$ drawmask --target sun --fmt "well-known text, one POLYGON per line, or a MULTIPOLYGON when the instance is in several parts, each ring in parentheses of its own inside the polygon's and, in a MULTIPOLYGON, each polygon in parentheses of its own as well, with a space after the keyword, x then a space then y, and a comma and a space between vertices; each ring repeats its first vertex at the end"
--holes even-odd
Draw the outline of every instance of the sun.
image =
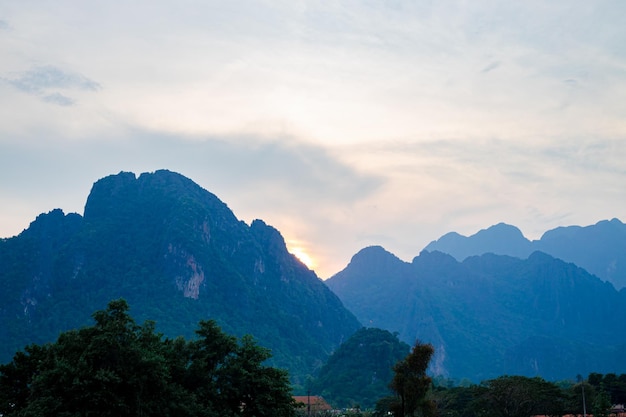
POLYGON ((295 248, 291 248, 291 253, 295 256, 310 269, 314 269, 315 263, 313 259, 305 252, 303 248, 299 247, 293 247, 295 248))

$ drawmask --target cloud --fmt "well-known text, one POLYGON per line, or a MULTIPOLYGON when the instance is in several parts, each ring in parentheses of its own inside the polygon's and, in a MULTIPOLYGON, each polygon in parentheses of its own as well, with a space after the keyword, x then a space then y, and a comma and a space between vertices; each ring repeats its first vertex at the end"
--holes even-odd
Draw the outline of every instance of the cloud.
POLYGON ((56 104, 62 106, 70 106, 74 104, 75 104, 75 100, 72 99, 57 92, 51 94, 45 95, 41 97, 43 101, 50 103, 56 104))
MULTIPOLYGON (((13 206, 22 208, 24 219, 21 224, 12 219, 12 228, 23 228, 39 214, 58 207, 68 212, 81 212, 92 183, 105 176, 122 171, 149 172, 164 168, 181 173, 216 195, 232 209, 237 217, 247 222, 259 218, 278 228, 288 241, 296 241, 321 263, 320 270, 329 275, 341 267, 330 260, 340 252, 336 245, 343 239, 352 239, 350 229, 355 221, 366 222, 357 212, 359 205, 385 187, 386 175, 365 171, 343 161, 341 157, 326 148, 291 137, 272 138, 247 136, 217 137, 194 137, 170 135, 134 129, 125 138, 102 137, 81 141, 72 141, 52 134, 37 142, 16 140, 0 144, 0 177, 13 179, 0 185, 0 195, 11 196, 13 206)), ((341 252, 340 263, 359 247, 351 246, 341 252)))
POLYGON ((494 70, 498 68, 501 64, 499 61, 495 61, 490 63, 481 70, 482 73, 487 73, 494 70))
POLYGON ((422 2, 396 0, 392 2, 212 1, 135 1, 122 6, 112 1, 84 8, 69 0, 31 7, 16 1, 0 26, 3 35, 0 92, 0 177, 18 180, 1 183, 0 195, 21 210, 29 194, 42 202, 27 220, 56 206, 80 212, 92 181, 120 170, 142 172, 165 168, 183 173, 223 199, 241 219, 263 218, 290 238, 315 244, 315 250, 335 267, 365 245, 380 244, 409 259, 431 240, 452 229, 468 235, 499 220, 515 224, 532 236, 533 228, 541 232, 565 222, 584 224, 623 215, 626 148, 625 106, 626 30, 621 21, 626 3, 617 1, 501 2, 495 0, 422 2))
POLYGON ((371 229, 393 231, 386 239, 394 253, 409 258, 420 250, 411 245, 421 240, 434 239, 447 232, 475 233, 479 229, 501 221, 517 225, 530 237, 536 238, 548 229, 567 224, 590 224, 602 219, 623 216, 623 205, 626 201, 622 190, 626 180, 626 169, 621 161, 626 157, 626 141, 618 138, 599 137, 555 138, 526 138, 518 141, 491 139, 434 140, 421 142, 401 141, 352 148, 353 156, 351 163, 355 166, 376 166, 376 172, 384 172, 388 180, 361 208, 369 214, 371 229))
POLYGON ((29 70, 18 73, 11 77, 7 78, 0 78, 9 84, 21 91, 38 97, 46 102, 64 106, 70 106, 74 104, 75 100, 59 92, 58 90, 91 91, 96 91, 101 88, 99 84, 80 74, 65 71, 53 66, 48 65, 46 66, 36 66, 29 70))
MULTIPOLYGON (((164 168, 180 172, 196 181, 225 200, 262 211, 269 211, 277 207, 295 212, 317 205, 351 204, 370 195, 384 184, 384 176, 363 172, 346 163, 325 148, 293 138, 217 137, 202 138, 167 135, 134 129, 131 134, 133 139, 93 139, 82 142, 69 142, 60 138, 48 137, 46 141, 25 145, 18 140, 4 144, 0 165, 16 179, 12 192, 20 189, 19 178, 26 180, 28 167, 37 166, 41 172, 81 172, 81 176, 94 181, 100 177, 123 170, 139 173, 164 168), (21 155, 17 159, 10 155, 21 155)), ((65 186, 61 180, 57 186, 61 188, 65 186)))

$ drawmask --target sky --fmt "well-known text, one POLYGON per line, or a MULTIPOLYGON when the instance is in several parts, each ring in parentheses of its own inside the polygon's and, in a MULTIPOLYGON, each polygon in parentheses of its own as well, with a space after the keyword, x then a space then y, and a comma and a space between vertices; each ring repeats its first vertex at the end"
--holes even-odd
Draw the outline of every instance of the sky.
POLYGON ((366 246, 380 245, 408 262, 431 241, 452 230, 468 236, 500 221, 517 226, 531 240, 558 226, 594 224, 602 219, 626 218, 626 1, 500 1, 492 0, 285 1, 133 0, 123 2, 63 0, 5 0, 0 3, 0 238, 18 235, 39 214, 58 208, 82 214, 92 184, 101 178, 124 170, 138 174, 165 168, 183 174, 219 197, 246 224, 258 218, 280 230, 291 252, 310 258, 310 265, 324 280, 344 268, 354 254, 366 246))

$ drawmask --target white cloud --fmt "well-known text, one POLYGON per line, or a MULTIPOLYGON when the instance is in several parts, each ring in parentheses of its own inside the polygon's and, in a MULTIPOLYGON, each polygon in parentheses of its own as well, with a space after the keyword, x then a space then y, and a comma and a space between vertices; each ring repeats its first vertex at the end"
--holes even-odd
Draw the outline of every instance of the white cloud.
POLYGON ((428 242, 451 230, 470 234, 499 220, 515 224, 530 236, 564 223, 591 224, 603 218, 626 217, 623 190, 626 128, 626 30, 622 22, 626 6, 622 1, 504 2, 494 0, 421 2, 407 1, 181 1, 92 2, 88 5, 69 0, 13 2, 0 4, 0 145, 3 178, 20 178, 0 183, 4 203, 24 207, 36 200, 28 219, 55 206, 79 212, 93 180, 121 170, 140 172, 166 168, 183 173, 222 198, 246 222, 257 216, 279 228, 289 240, 311 249, 325 275, 334 272, 365 244, 382 244, 404 257, 412 257, 428 242))

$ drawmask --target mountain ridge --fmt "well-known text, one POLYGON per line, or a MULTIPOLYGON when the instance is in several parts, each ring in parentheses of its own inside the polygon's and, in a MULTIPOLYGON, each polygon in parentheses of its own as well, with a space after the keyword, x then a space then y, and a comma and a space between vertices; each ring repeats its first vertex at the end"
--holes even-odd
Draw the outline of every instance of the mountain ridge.
POLYGON ((540 239, 532 241, 524 237, 517 227, 503 223, 496 224, 469 236, 464 236, 452 231, 428 244, 424 249, 428 251, 439 251, 450 254, 460 261, 470 256, 491 253, 526 258, 535 251, 541 251, 568 262, 572 262, 576 264, 602 279, 610 282, 618 289, 626 288, 626 225, 616 218, 609 220, 602 220, 593 225, 585 226, 563 226, 544 232, 540 239))
MULTIPOLYGON (((626 293, 616 291, 614 287, 572 263, 568 263, 536 250, 526 260, 506 255, 487 254, 469 257, 461 263, 449 254, 424 250, 409 263, 398 259, 387 275, 382 275, 352 268, 351 264, 325 282, 362 323, 399 333, 401 341, 411 344, 417 339, 434 345, 436 351, 430 366, 433 374, 479 381, 505 374, 538 375, 548 379, 567 379, 578 373, 595 372, 623 372, 626 368, 626 361, 615 354, 626 345, 626 338, 621 331, 626 315, 620 307, 626 300, 626 293), (387 283, 383 291, 377 287, 381 281, 387 283)), ((382 251, 368 253, 381 256, 384 263, 394 258, 382 251)), ((372 257, 368 262, 376 263, 378 258, 372 257)))

